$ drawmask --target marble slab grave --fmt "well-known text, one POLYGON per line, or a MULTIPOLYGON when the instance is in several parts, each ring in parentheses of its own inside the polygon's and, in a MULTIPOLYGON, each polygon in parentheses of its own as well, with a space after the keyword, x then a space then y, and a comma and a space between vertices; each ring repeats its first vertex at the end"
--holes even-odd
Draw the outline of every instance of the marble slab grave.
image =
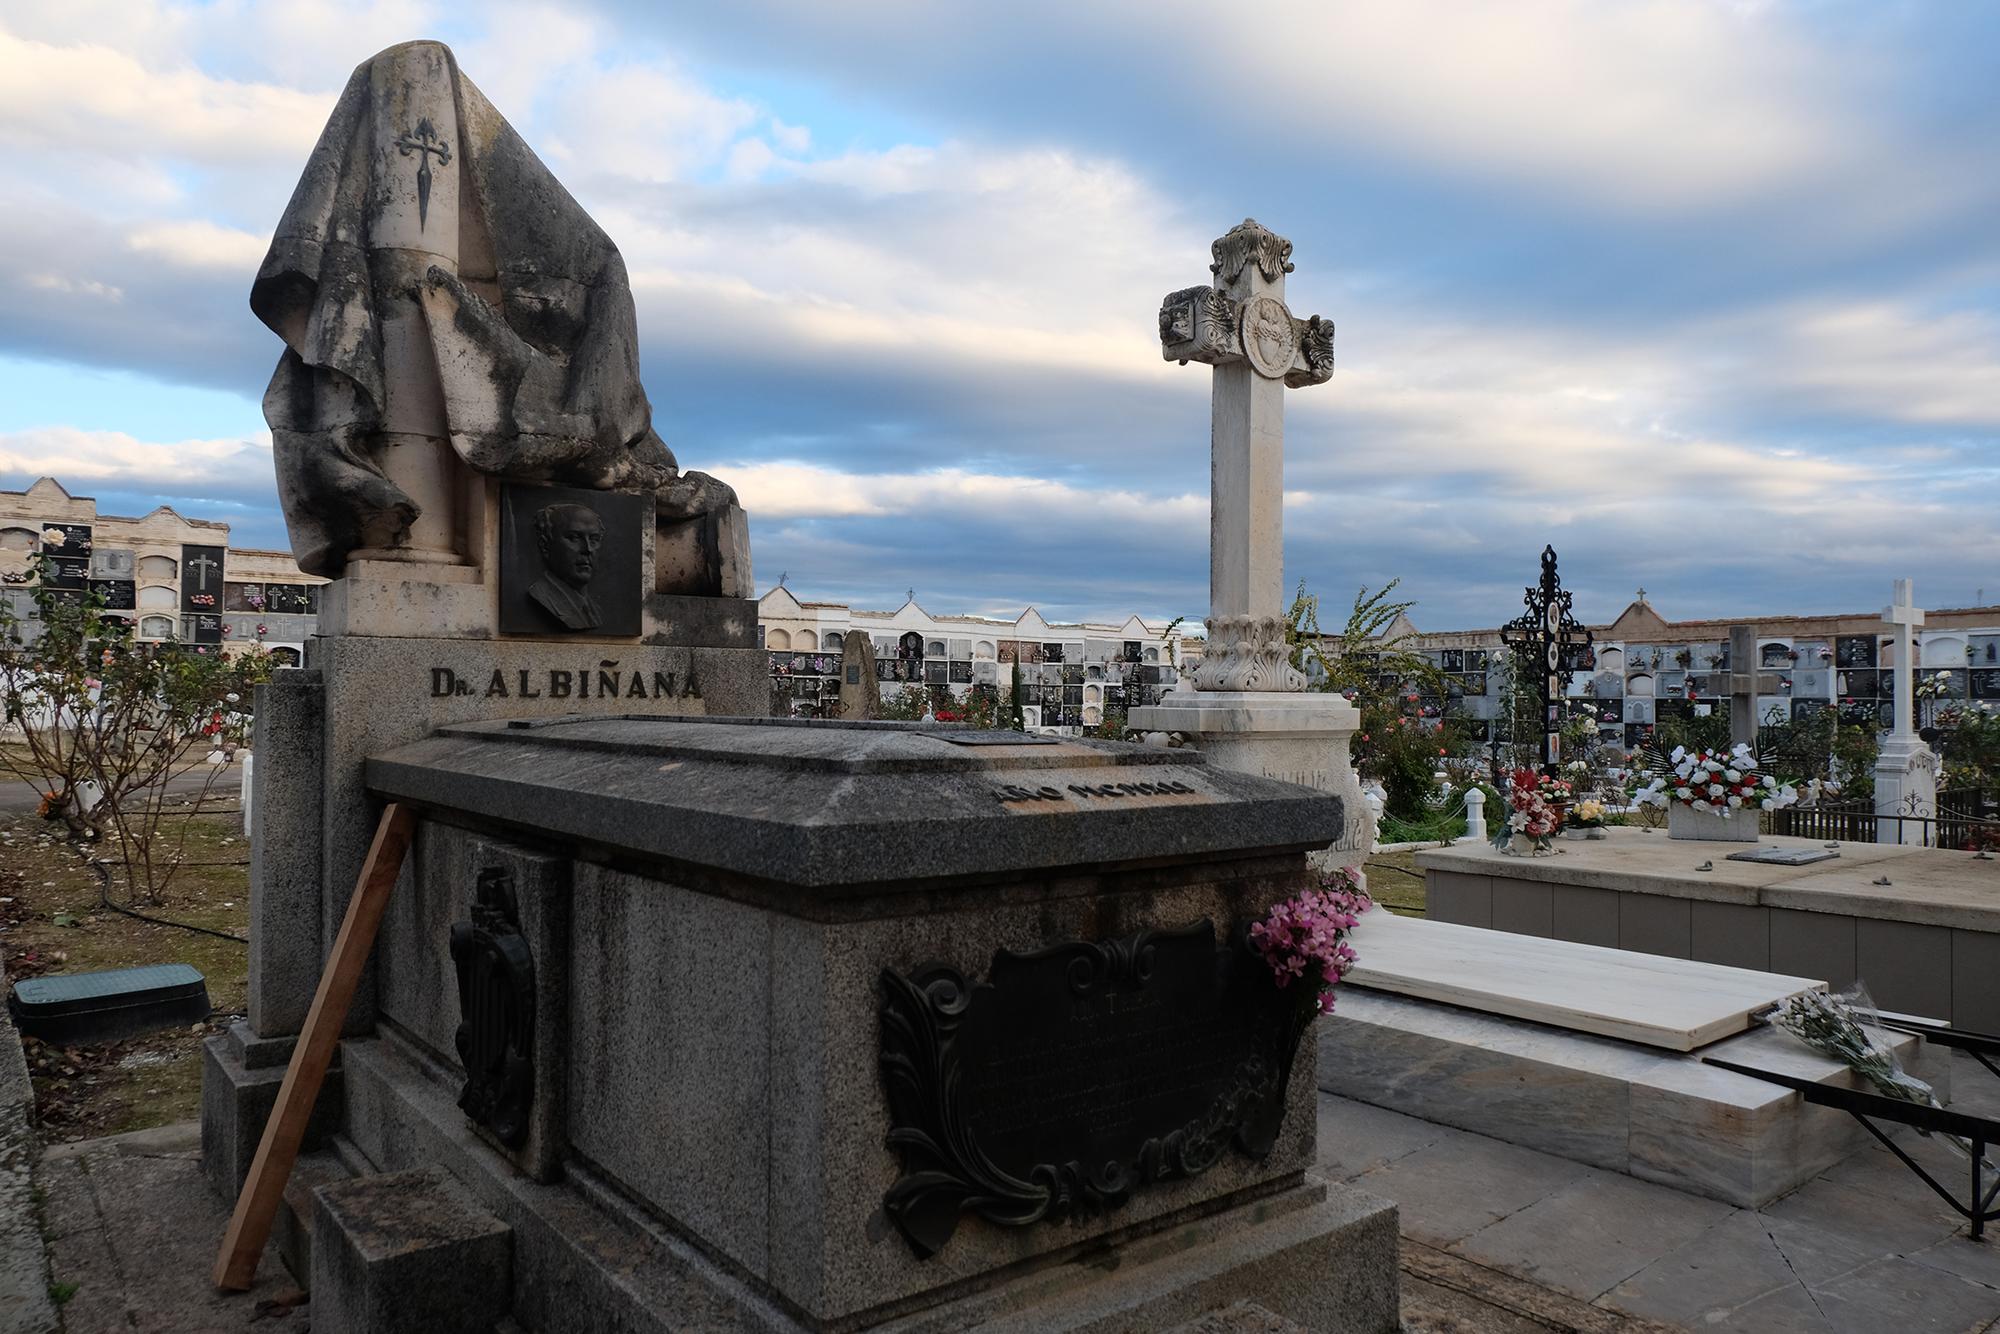
POLYGON ((1750 1028, 1752 1014, 1801 991, 1826 989, 1821 981, 1402 916, 1378 910, 1364 917, 1352 940, 1360 959, 1346 979, 1352 984, 1683 1052, 1689 1051, 1750 1028))

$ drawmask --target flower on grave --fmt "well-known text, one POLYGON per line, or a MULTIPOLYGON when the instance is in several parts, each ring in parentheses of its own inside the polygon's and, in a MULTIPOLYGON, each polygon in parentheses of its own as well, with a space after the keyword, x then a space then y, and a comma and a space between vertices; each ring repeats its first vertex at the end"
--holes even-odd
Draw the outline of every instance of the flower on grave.
POLYGON ((1605 818, 1606 810, 1604 803, 1595 799, 1585 799, 1578 803, 1571 813, 1571 823, 1580 827, 1591 828, 1601 826, 1605 818))
POLYGON ((1727 753, 1691 752, 1678 746, 1669 758, 1672 779, 1639 795, 1636 799, 1647 804, 1664 806, 1676 800, 1698 811, 1718 813, 1726 817, 1739 808, 1774 809, 1793 804, 1799 799, 1796 787, 1757 770, 1755 758, 1746 744, 1739 743, 1727 753))
POLYGON ((1252 924, 1247 932, 1250 945, 1266 962, 1279 989, 1286 989, 1296 979, 1308 985, 1315 1014, 1332 1013, 1336 983, 1350 970, 1358 955, 1345 939, 1372 904, 1352 868, 1343 867, 1321 876, 1319 886, 1273 906, 1263 921, 1252 924))

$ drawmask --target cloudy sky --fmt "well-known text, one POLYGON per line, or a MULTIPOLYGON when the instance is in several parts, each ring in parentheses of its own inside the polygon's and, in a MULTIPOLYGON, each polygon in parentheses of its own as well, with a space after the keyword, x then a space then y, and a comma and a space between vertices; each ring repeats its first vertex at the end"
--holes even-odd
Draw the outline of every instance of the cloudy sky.
POLYGON ((247 311, 247 287, 305 158, 352 66, 401 39, 438 37, 623 249, 633 280, 656 426, 684 463, 733 482, 751 513, 760 589, 785 572, 800 595, 892 607, 910 585, 933 611, 1199 617, 1206 603, 1208 371, 1160 361, 1154 325, 1162 294, 1207 278, 1208 241, 1248 214, 1295 241, 1290 305, 1337 322, 1339 367, 1330 385, 1287 394, 1287 573, 1342 605, 1355 587, 1401 576, 1422 627, 1491 625, 1510 616, 1550 541, 1587 616, 1611 617, 1642 583, 1666 616, 1869 609, 1904 575, 1932 607, 2000 597, 2000 7, 1861 3, 1267 3, 1234 18, 1213 3, 494 4, 0 0, 0 486, 50 473, 120 514, 161 504, 233 522, 238 545, 285 545, 259 400, 280 345, 247 311))

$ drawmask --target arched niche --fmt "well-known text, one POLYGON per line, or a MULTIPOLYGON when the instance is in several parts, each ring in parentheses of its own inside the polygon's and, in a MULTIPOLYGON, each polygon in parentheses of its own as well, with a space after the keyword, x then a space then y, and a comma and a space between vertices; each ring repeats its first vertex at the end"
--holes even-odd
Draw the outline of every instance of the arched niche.
POLYGON ((843 647, 844 637, 839 631, 825 631, 821 637, 821 646, 824 651, 837 651, 843 647))
POLYGON ((136 577, 141 582, 171 582, 177 578, 179 571, 177 562, 168 557, 157 555, 149 555, 139 558, 136 564, 136 577))
POLYGON ((766 634, 766 648, 781 651, 788 650, 792 647, 792 640, 791 633, 781 628, 772 628, 766 634))
POLYGON ((980 640, 975 643, 973 654, 975 660, 993 660, 996 652, 994 641, 980 640))
POLYGON ((174 637, 174 622, 171 618, 162 616, 146 616, 141 618, 139 626, 139 637, 150 639, 170 639, 174 637))
POLYGON ((1627 683, 1627 697, 1650 698, 1654 695, 1654 679, 1650 675, 1640 674, 1630 678, 1627 683))
POLYGON ((31 553, 39 549, 40 540, 38 531, 20 527, 0 527, 0 550, 31 553))
POLYGON ((171 587, 156 584, 141 588, 136 592, 135 601, 139 609, 151 609, 172 610, 177 607, 177 596, 171 587))

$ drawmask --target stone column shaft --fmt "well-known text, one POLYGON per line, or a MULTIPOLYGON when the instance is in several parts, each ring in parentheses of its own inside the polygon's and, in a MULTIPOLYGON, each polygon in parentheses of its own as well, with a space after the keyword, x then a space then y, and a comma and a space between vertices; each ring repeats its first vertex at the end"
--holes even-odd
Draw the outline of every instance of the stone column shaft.
POLYGON ((1211 515, 1211 616, 1275 617, 1283 615, 1283 382, 1261 377, 1245 362, 1213 367, 1211 515))

